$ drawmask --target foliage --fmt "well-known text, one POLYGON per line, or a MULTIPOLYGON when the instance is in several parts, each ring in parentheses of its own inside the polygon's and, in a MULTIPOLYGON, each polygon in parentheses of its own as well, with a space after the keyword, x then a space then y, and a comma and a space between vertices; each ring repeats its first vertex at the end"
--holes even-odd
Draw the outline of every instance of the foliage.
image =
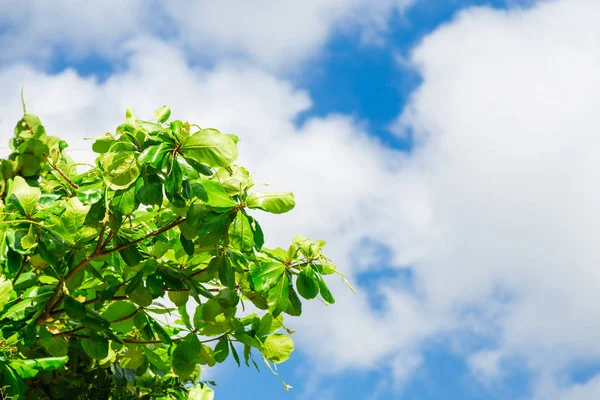
POLYGON ((252 177, 246 169, 234 164, 238 156, 237 137, 177 120, 167 123, 171 110, 162 106, 155 114, 157 122, 138 120, 129 109, 124 123, 116 128, 116 133, 97 138, 91 148, 100 155, 86 171, 78 173, 77 164, 64 153, 67 143, 46 133, 38 117, 26 113, 18 123, 10 143, 12 152, 7 160, 0 160, 0 266, 0 386, 3 398, 126 399, 212 399, 212 390, 200 378, 200 366, 212 366, 232 356, 237 364, 256 365, 256 353, 269 367, 287 360, 295 347, 284 324, 283 315, 299 316, 303 310, 300 296, 310 300, 320 295, 325 303, 335 302, 322 276, 338 272, 322 252, 323 242, 296 235, 288 249, 265 249, 263 232, 252 210, 277 214, 290 211, 295 205, 292 193, 267 193, 253 190, 252 177), (258 314, 244 311, 251 303, 258 314))

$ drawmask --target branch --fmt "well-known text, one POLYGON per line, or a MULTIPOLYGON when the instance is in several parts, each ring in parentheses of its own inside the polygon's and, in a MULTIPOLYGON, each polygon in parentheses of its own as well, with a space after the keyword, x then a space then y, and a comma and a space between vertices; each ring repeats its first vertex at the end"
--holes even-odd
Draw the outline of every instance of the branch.
POLYGON ((73 188, 78 189, 79 189, 79 186, 70 179, 62 170, 49 160, 48 156, 44 153, 42 153, 42 154, 50 166, 60 174, 73 188))
POLYGON ((74 276, 92 261, 99 257, 119 251, 156 236, 173 228, 185 222, 185 218, 180 218, 155 231, 150 233, 143 237, 115 248, 105 251, 98 250, 78 264, 64 276, 60 278, 52 295, 49 300, 43 313, 36 319, 35 324, 38 325, 48 319, 65 282, 74 276))
POLYGON ((160 229, 156 231, 150 233, 143 237, 122 245, 108 250, 103 251, 99 256, 102 256, 114 253, 125 249, 129 247, 137 244, 147 239, 154 237, 171 229, 181 224, 187 220, 184 218, 179 218, 160 229))
MULTIPOLYGON (((87 301, 81 302, 84 306, 96 303, 102 300, 102 296, 99 296, 95 298, 87 301)), ((63 307, 62 309, 54 310, 49 313, 50 316, 53 316, 61 314, 65 311, 63 307)), ((126 300, 130 298, 127 296, 114 296, 109 299, 106 300, 126 300)), ((57 304, 59 303, 58 301, 57 304)))
POLYGON ((69 331, 67 331, 56 333, 52 335, 53 337, 66 336, 74 336, 73 334, 86 328, 84 326, 80 326, 76 328, 69 331))
POLYGON ((124 321, 133 317, 140 311, 141 311, 141 307, 139 308, 138 308, 134 311, 128 315, 118 318, 114 320, 108 322, 115 323, 124 321))
POLYGON ((111 230, 107 236, 106 240, 105 240, 101 246, 101 250, 103 251, 112 239, 116 233, 118 231, 114 230, 111 230))
POLYGON ((101 230, 98 236, 98 240, 94 253, 98 253, 101 251, 104 235, 106 228, 106 222, 104 222, 101 228, 101 230))
POLYGON ((13 280, 12 279, 13 287, 21 275, 24 270, 25 266, 27 263, 27 257, 26 255, 22 261, 21 266, 13 280))
MULTIPOLYGON (((57 336, 75 336, 73 334, 84 329, 86 329, 86 327, 82 325, 74 329, 67 331, 57 333, 52 335, 52 336, 56 337, 57 336)), ((137 308, 136 310, 128 315, 112 320, 108 322, 113 323, 121 322, 133 317, 134 316, 141 310, 141 308, 137 308)))

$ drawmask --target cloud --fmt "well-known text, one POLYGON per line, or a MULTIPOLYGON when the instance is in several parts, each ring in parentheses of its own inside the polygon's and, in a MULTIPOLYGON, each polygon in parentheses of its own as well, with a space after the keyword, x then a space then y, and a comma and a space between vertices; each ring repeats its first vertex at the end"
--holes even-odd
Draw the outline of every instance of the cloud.
POLYGON ((249 60, 273 70, 292 69, 321 50, 333 32, 359 31, 367 43, 378 40, 387 29, 391 17, 409 6, 414 0, 382 0, 375 3, 364 0, 317 0, 295 1, 264 0, 249 2, 240 0, 206 1, 172 1, 168 2, 131 0, 91 3, 79 0, 62 0, 58 5, 41 0, 22 1, 4 0, 4 12, 0 17, 0 60, 6 63, 24 59, 36 61, 40 65, 47 65, 59 54, 70 61, 81 60, 89 56, 104 57, 116 62, 123 56, 121 43, 146 34, 167 39, 191 51, 193 60, 203 59, 212 64, 224 58, 235 58, 249 60))
MULTIPOLYGON (((598 162, 600 122, 596 116, 600 92, 600 55, 596 39, 600 33, 595 17, 600 11, 597 1, 545 1, 527 10, 498 11, 485 8, 468 9, 424 39, 410 59, 424 80, 395 125, 398 134, 412 133, 416 146, 403 171, 422 184, 429 200, 430 236, 414 236, 416 240, 395 241, 398 265, 411 263, 430 312, 438 317, 447 316, 459 332, 465 312, 475 307, 478 322, 497 331, 494 345, 470 359, 485 372, 495 372, 497 361, 516 355, 525 357, 527 368, 542 377, 565 377, 572 362, 600 359, 598 343, 600 312, 594 301, 600 281, 598 265, 600 254, 596 241, 600 233, 598 213, 600 166, 598 162), (415 258, 403 254, 414 247, 426 249, 415 258)), ((546 383, 540 377, 535 389, 541 391, 546 383)), ((398 227, 399 231, 412 232, 411 228, 398 227)))

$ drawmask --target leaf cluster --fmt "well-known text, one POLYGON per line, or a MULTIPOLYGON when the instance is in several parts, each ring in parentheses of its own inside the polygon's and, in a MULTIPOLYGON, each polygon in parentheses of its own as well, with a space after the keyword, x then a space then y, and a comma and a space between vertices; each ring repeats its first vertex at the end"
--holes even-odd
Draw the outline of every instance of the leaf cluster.
POLYGON ((280 214, 294 209, 294 198, 291 192, 273 193, 256 190, 249 171, 235 163, 238 156, 238 137, 178 120, 169 121, 170 110, 163 106, 155 112, 156 121, 139 120, 127 109, 125 121, 111 133, 95 139, 92 148, 99 156, 84 172, 64 151, 68 143, 47 134, 38 117, 28 113, 18 122, 10 143, 12 154, 0 163, 0 392, 4 398, 50 399, 151 399, 210 399, 213 391, 200 379, 200 367, 221 363, 231 356, 237 364, 256 365, 257 356, 276 374, 275 364, 287 361, 294 348, 290 330, 284 326, 283 315, 299 316, 302 312, 302 298, 335 303, 323 276, 339 273, 322 252, 324 242, 296 236, 287 249, 264 247, 265 238, 255 215, 261 212, 280 214))

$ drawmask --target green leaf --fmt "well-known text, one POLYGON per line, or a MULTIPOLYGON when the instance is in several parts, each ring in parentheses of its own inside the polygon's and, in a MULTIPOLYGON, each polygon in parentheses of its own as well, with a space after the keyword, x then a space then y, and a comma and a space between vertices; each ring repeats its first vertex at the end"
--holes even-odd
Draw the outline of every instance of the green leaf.
MULTIPOLYGON (((183 180, 183 172, 180 167, 179 163, 175 163, 170 161, 170 167, 167 174, 166 178, 164 182, 164 188, 166 193, 179 195, 182 186, 183 180)), ((169 160, 173 160, 172 155, 169 160)))
POLYGON ((208 233, 223 232, 226 225, 229 221, 229 216, 226 212, 220 213, 213 211, 206 206, 201 204, 193 204, 189 209, 186 216, 187 223, 191 229, 195 230, 193 237, 195 238, 199 232, 204 233, 200 236, 204 236, 208 233))
POLYGON ((281 334, 274 334, 267 337, 264 342, 262 354, 270 361, 276 364, 281 363, 287 360, 290 356, 294 349, 294 345, 293 341, 289 336, 281 334))
POLYGON ((134 152, 121 152, 110 154, 105 158, 102 164, 104 180, 108 187, 113 190, 125 189, 137 179, 140 173, 140 169, 134 152))
POLYGON ((163 188, 161 179, 156 175, 152 175, 142 174, 138 179, 135 186, 136 196, 140 203, 147 205, 161 205, 163 200, 163 188))
POLYGON ((229 342, 226 336, 223 336, 218 342, 214 350, 214 356, 215 360, 217 363, 221 363, 226 360, 229 354, 229 342))
POLYGON ((269 290, 267 300, 269 311, 275 316, 279 315, 282 312, 286 312, 292 308, 289 298, 290 291, 289 290, 290 283, 288 278, 286 274, 282 274, 276 284, 269 290))
POLYGON ((292 192, 271 193, 261 192, 251 192, 246 199, 246 203, 249 208, 256 209, 260 209, 264 211, 276 214, 286 213, 294 208, 295 204, 294 196, 292 192))
POLYGON ((289 290, 289 297, 288 295, 289 303, 289 307, 284 311, 286 312, 290 315, 295 316, 300 316, 302 312, 302 305, 301 301, 293 287, 293 286, 290 285, 289 290))
POLYGON ((163 360, 155 351, 150 349, 146 346, 142 346, 142 350, 143 350, 150 363, 151 364, 155 367, 161 371, 166 372, 170 370, 170 366, 167 361, 163 360))
POLYGON ((85 219, 85 224, 91 227, 96 227, 100 226, 100 222, 104 219, 106 212, 106 208, 103 199, 95 203, 91 206, 85 219))
POLYGON ((100 137, 96 139, 92 146, 92 150, 97 153, 101 154, 106 153, 109 151, 112 144, 116 142, 112 136, 108 135, 109 136, 100 137))
POLYGON ((22 379, 28 379, 33 378, 37 375, 39 371, 48 371, 57 369, 65 365, 68 360, 67 356, 62 357, 53 357, 21 360, 21 359, 12 360, 9 364, 22 379))
POLYGON ((211 178, 211 180, 218 182, 227 193, 238 195, 244 192, 254 184, 250 173, 243 167, 235 165, 231 165, 230 167, 219 169, 211 178))
POLYGON ((169 299, 178 307, 181 307, 186 305, 188 301, 189 297, 189 292, 187 291, 169 291, 168 294, 169 299))
POLYGON ((188 239, 182 234, 180 236, 180 242, 184 250, 189 256, 193 256, 195 252, 194 247, 194 243, 192 240, 188 239))
POLYGON ((15 176, 11 189, 11 194, 15 197, 22 208, 25 215, 30 217, 34 215, 37 209, 37 205, 39 201, 41 196, 41 192, 39 188, 29 186, 25 180, 19 176, 15 176))
POLYGON ((131 214, 137 209, 139 204, 136 199, 136 188, 133 186, 131 186, 125 190, 120 190, 116 191, 114 196, 110 203, 110 207, 112 211, 122 216, 131 214))
POLYGON ((182 379, 186 378, 195 371, 199 361, 202 348, 201 344, 195 333, 190 333, 178 342, 172 354, 172 364, 174 372, 182 379))
POLYGON ((119 359, 119 362, 122 368, 131 369, 136 369, 143 365, 144 361, 144 354, 140 351, 135 346, 131 346, 126 353, 122 354, 119 359))
POLYGON ((22 256, 11 248, 9 247, 7 250, 5 266, 9 273, 15 273, 20 269, 22 261, 22 256))
POLYGON ((214 322, 217 316, 221 314, 223 311, 219 303, 216 299, 211 299, 203 304, 202 311, 202 317, 204 321, 214 322))
POLYGON ((81 345, 86 354, 87 354, 92 358, 98 360, 102 360, 108 356, 109 349, 109 345, 108 340, 98 337, 94 337, 89 339, 86 338, 81 340, 81 345))
POLYGON ((167 121, 171 113, 171 110, 167 107, 163 105, 154 112, 154 116, 157 120, 159 123, 163 123, 167 121))
POLYGON ((205 190, 203 192, 194 185, 192 187, 193 193, 201 200, 205 201, 207 205, 217 211, 228 211, 237 206, 236 202, 232 200, 228 193, 224 190, 218 182, 203 180, 201 183, 201 188, 205 190))
POLYGON ((275 285, 275 284, 285 272, 285 265, 280 263, 274 262, 264 262, 260 263, 258 267, 254 267, 251 271, 252 282, 256 290, 263 292, 265 292, 275 285))
POLYGON ((238 367, 240 367, 240 359, 238 354, 233 343, 234 342, 229 342, 232 355, 236 363, 237 363, 238 367))
POLYGON ((194 386, 190 391, 188 395, 187 400, 214 400, 214 391, 209 387, 205 384, 204 386, 194 386))
POLYGON ((109 321, 115 321, 131 315, 131 317, 118 322, 110 322, 112 331, 123 333, 128 333, 134 326, 133 318, 137 308, 134 304, 128 301, 115 301, 109 305, 107 309, 102 312, 102 316, 109 321))
POLYGON ((85 306, 74 298, 70 296, 66 296, 64 300, 64 307, 65 311, 69 317, 75 320, 81 320, 87 316, 87 312, 85 306))
POLYGON ((51 335, 47 338, 41 340, 41 343, 44 348, 51 355, 55 357, 65 356, 68 354, 69 344, 68 340, 64 337, 60 336, 53 336, 51 335))
POLYGON ((99 184, 95 184, 93 185, 89 185, 80 187, 77 192, 77 196, 80 201, 84 204, 92 204, 98 202, 102 198, 103 192, 103 187, 99 184))
POLYGON ((110 322, 98 314, 94 312, 88 312, 88 315, 81 320, 82 325, 91 330, 97 332, 101 332, 107 330, 110 326, 110 322))
POLYGON ((168 334, 160 323, 148 315, 148 319, 153 329, 156 333, 160 340, 164 343, 170 345, 172 344, 172 340, 169 334, 168 334))
POLYGON ((230 243, 236 248, 242 251, 252 251, 254 244, 254 235, 251 229, 249 221, 246 215, 242 212, 237 212, 235 217, 229 227, 229 235, 230 243))
POLYGON ((218 130, 212 129, 203 129, 188 137, 184 142, 182 148, 183 155, 196 161, 212 167, 225 167, 233 163, 238 158, 238 151, 236 143, 229 136, 221 134, 218 130))
POLYGON ((218 273, 220 282, 225 286, 231 289, 235 288, 236 284, 234 271, 228 258, 224 256, 220 257, 218 267, 219 265, 218 273))
MULTIPOLYGON (((119 253, 127 265, 131 267, 135 267, 142 261, 143 257, 137 248, 137 245, 131 245, 119 251, 119 253)), ((120 246, 130 243, 125 239, 117 236, 116 241, 117 245, 120 246)))
POLYGON ((2 310, 9 300, 12 292, 13 288, 12 282, 10 280, 6 280, 4 276, 0 276, 0 311, 2 310))
POLYGON ((172 146, 170 144, 162 142, 160 144, 147 147, 140 155, 138 158, 138 164, 143 165, 149 164, 153 169, 159 169, 163 162, 166 155, 172 150, 172 146))
POLYGON ((130 299, 135 303, 143 307, 150 306, 152 303, 152 295, 149 289, 142 285, 139 285, 133 292, 129 294, 130 299))
POLYGON ((213 366, 217 363, 216 362, 214 358, 214 354, 212 348, 208 347, 207 345, 201 344, 201 350, 199 356, 198 363, 204 365, 213 366))
POLYGON ((61 221, 63 225, 68 232, 73 235, 80 233, 80 232, 90 208, 90 205, 83 205, 80 200, 76 197, 72 197, 66 202, 65 206, 65 210, 61 217, 61 221))
POLYGON ((271 314, 267 313, 261 318, 256 334, 257 337, 261 337, 266 335, 270 333, 271 331, 271 327, 273 323, 273 318, 271 314))
POLYGON ((296 286, 298 291, 300 295, 306 299, 312 299, 316 297, 319 292, 319 285, 318 280, 313 270, 310 266, 305 266, 298 275, 296 282, 296 286))
POLYGON ((3 387, 3 394, 11 397, 7 398, 18 400, 22 399, 24 394, 28 387, 12 368, 6 366, 1 377, 1 383, 3 387))
POLYGON ((329 289, 322 278, 319 278, 318 281, 320 292, 324 300, 330 304, 334 304, 335 300, 329 289))

